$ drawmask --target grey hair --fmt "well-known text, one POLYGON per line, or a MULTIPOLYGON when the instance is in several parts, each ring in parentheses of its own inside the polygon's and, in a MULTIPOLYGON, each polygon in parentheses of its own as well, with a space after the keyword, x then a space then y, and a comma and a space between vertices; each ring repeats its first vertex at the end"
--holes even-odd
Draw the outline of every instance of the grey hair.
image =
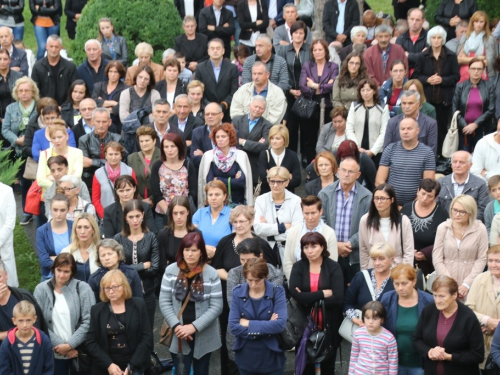
POLYGON ((94 120, 96 114, 99 113, 107 113, 109 119, 110 117, 111 119, 111 114, 109 110, 107 108, 103 107, 98 107, 100 108, 96 108, 92 113, 92 120, 94 120))
POLYGON ((189 22, 195 22, 193 23, 197 24, 196 18, 195 17, 190 15, 186 15, 183 20, 182 24, 183 26, 189 22))
POLYGON ((13 31, 11 27, 5 26, 1 26, 0 28, 4 28, 8 29, 11 36, 13 35, 13 31))
POLYGON ((174 103, 175 104, 177 104, 178 100, 181 99, 187 98, 188 100, 189 105, 192 106, 193 104, 193 102, 191 98, 186 94, 180 94, 175 98, 174 103))
POLYGON ((405 33, 408 29, 409 28, 408 21, 405 19, 398 19, 395 26, 395 31, 397 31, 402 34, 403 33, 405 33))
POLYGON ((389 33, 391 36, 393 33, 393 29, 389 26, 385 24, 381 24, 375 28, 375 36, 376 36, 381 33, 389 33))
POLYGON ((294 7, 296 11, 297 9, 296 5, 292 2, 293 3, 288 3, 283 6, 283 11, 287 8, 289 8, 294 7))
POLYGON ((153 102, 152 110, 154 111, 157 105, 168 105, 170 110, 171 108, 171 106, 167 99, 160 98, 160 99, 155 100, 154 104, 153 102))
POLYGON ((272 40, 270 36, 269 38, 269 35, 261 33, 261 34, 258 35, 260 36, 257 36, 256 40, 265 40, 270 44, 272 45, 272 40))
POLYGON ((249 103, 253 103, 254 101, 258 101, 263 102, 266 106, 267 104, 267 102, 265 97, 261 95, 255 95, 251 98, 251 102, 249 103))
POLYGON ((165 50, 162 55, 162 60, 166 58, 171 55, 173 56, 176 52, 176 50, 172 48, 169 48, 165 50))
POLYGON ((420 99, 421 97, 419 92, 415 90, 407 90, 402 93, 401 98, 406 97, 415 96, 418 102, 420 102, 420 99))
POLYGON ((55 41, 59 42, 62 47, 63 43, 63 42, 61 37, 56 34, 52 34, 54 35, 50 35, 47 39, 46 43, 48 44, 49 41, 55 41))
POLYGON ((102 47, 100 42, 98 41, 100 40, 94 39, 90 39, 86 41, 84 46, 84 50, 86 50, 89 44, 96 43, 98 46, 99 50, 102 50, 102 47))
POLYGON ((154 55, 154 51, 152 46, 151 45, 151 44, 144 42, 140 42, 142 43, 137 44, 134 51, 135 56, 139 57, 142 54, 148 54, 146 55, 152 56, 154 55))
POLYGON ((452 154, 452 156, 451 160, 453 160, 453 157, 459 152, 467 152, 468 156, 467 159, 467 163, 471 164, 473 161, 472 155, 468 152, 464 150, 460 150, 455 152, 452 154))
POLYGON ((367 37, 368 33, 368 29, 364 26, 354 26, 351 30, 350 36, 352 41, 357 33, 362 32, 366 35, 364 36, 367 37))
POLYGON ((443 27, 438 25, 429 30, 427 34, 427 43, 430 47, 431 43, 431 38, 435 36, 440 35, 442 38, 442 45, 444 45, 446 43, 447 33, 443 27))
POLYGON ((270 73, 270 71, 267 65, 261 61, 257 61, 253 64, 252 69, 253 71, 253 68, 257 66, 257 67, 262 65, 263 67, 264 65, 266 73, 270 73))
POLYGON ((6 267, 3 261, 0 258, 0 272, 2 272, 6 273, 7 271, 6 267))
POLYGON ((113 239, 104 239, 99 241, 96 247, 98 252, 96 262, 97 265, 100 266, 102 265, 99 258, 99 250, 101 247, 108 248, 112 249, 114 251, 118 254, 120 263, 125 261, 125 259, 124 250, 122 245, 115 240, 113 239))
POLYGON ((70 182, 74 188, 80 188, 81 186, 81 179, 73 175, 66 175, 62 177, 61 176, 60 182, 70 182))

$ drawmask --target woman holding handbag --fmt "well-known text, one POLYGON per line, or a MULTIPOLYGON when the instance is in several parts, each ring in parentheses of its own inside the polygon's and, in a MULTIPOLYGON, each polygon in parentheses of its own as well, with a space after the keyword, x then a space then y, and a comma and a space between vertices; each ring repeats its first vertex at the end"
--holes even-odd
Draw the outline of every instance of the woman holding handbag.
MULTIPOLYGON (((303 307, 306 312, 311 312, 313 306, 318 302, 324 303, 326 314, 319 312, 319 329, 327 329, 329 339, 333 348, 332 355, 321 363, 321 372, 327 374, 334 374, 336 351, 342 341, 338 333, 342 317, 342 303, 344 296, 343 278, 341 269, 337 262, 330 259, 325 238, 319 232, 308 232, 301 238, 301 260, 294 264, 290 275, 289 288, 290 295, 303 307)), ((309 362, 305 367, 304 374, 310 375, 315 373, 315 365, 309 362)))

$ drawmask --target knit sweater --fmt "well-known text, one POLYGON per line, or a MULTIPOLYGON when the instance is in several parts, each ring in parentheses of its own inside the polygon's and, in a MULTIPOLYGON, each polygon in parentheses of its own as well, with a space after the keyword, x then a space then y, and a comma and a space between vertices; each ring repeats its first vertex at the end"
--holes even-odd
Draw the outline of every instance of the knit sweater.
MULTIPOLYGON (((270 71, 270 75, 269 80, 274 84, 278 86, 285 92, 286 92, 290 89, 290 85, 287 66, 286 61, 283 57, 276 55, 272 55, 270 59, 266 62, 266 66, 270 71)), ((248 83, 252 81, 252 68, 256 61, 262 61, 256 55, 252 55, 246 58, 243 69, 242 80, 243 84, 248 83)))

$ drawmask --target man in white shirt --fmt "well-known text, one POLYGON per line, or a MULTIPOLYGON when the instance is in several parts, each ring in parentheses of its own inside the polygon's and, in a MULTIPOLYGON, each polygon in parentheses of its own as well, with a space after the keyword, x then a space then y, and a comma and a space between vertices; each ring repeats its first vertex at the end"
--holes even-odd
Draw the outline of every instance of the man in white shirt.
MULTIPOLYGON (((275 48, 279 46, 284 46, 289 45, 292 41, 290 30, 291 26, 298 20, 298 14, 296 6, 292 3, 287 3, 283 8, 283 17, 286 22, 282 25, 277 27, 274 32, 273 39, 273 44, 275 48)), ((312 42, 312 33, 308 26, 307 31, 306 43, 311 44, 312 42)))

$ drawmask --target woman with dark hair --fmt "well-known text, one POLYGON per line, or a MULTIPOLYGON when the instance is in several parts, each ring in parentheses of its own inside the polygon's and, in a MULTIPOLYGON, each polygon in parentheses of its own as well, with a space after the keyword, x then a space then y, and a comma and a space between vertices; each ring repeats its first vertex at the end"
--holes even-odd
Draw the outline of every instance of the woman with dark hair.
POLYGON ((265 34, 269 25, 268 8, 268 2, 261 0, 240 0, 237 6, 237 16, 241 29, 239 37, 239 42, 247 47, 251 55, 255 52, 255 41, 260 34, 265 34))
POLYGON ((179 62, 176 58, 170 58, 165 62, 163 66, 165 74, 164 73, 165 79, 162 80, 156 83, 155 88, 159 93, 161 98, 167 100, 172 108, 174 107, 175 99, 179 94, 185 94, 186 88, 183 82, 179 77, 179 75, 181 72, 181 66, 179 62))
MULTIPOLYGON (((66 28, 68 36, 71 40, 74 40, 76 35, 76 29, 77 23, 81 17, 81 14, 84 8, 88 1, 89 0, 66 0, 64 10, 64 12, 67 18, 66 21, 66 28)), ((22 40, 24 38, 18 38, 22 40)))
POLYGON ((68 90, 68 94, 67 101, 61 105, 61 116, 62 118, 70 128, 74 127, 82 117, 79 107, 80 107, 80 103, 83 99, 91 97, 91 94, 87 86, 83 80, 77 78, 70 86, 68 90))
POLYGON ((476 12, 478 8, 476 0, 464 0, 460 1, 456 0, 442 0, 437 11, 434 16, 434 21, 445 29, 447 37, 445 42, 455 38, 455 27, 463 20, 469 21, 472 15, 476 12))
POLYGON ((375 244, 383 242, 391 245, 395 250, 396 254, 394 258, 394 264, 405 263, 413 266, 414 254, 413 234, 410 219, 406 216, 400 214, 394 189, 390 184, 384 183, 376 187, 373 193, 373 198, 368 213, 362 216, 359 227, 359 242, 360 264, 361 271, 374 267, 369 255, 369 249, 375 244))
POLYGON ((246 58, 250 56, 250 54, 249 50, 247 46, 243 44, 242 44, 235 46, 233 50, 233 54, 235 58, 232 62, 232 64, 236 65, 236 66, 238 70, 238 87, 242 85, 242 78, 244 63, 246 59, 246 58))
POLYGON ((349 111, 352 102, 357 101, 358 90, 357 90, 359 82, 364 79, 368 78, 366 67, 362 58, 362 54, 356 51, 352 51, 345 59, 342 63, 339 76, 337 78, 334 83, 332 91, 332 103, 333 107, 342 106, 349 111))
POLYGON ((177 135, 173 133, 168 133, 162 138, 160 150, 161 159, 154 164, 151 169, 151 188, 153 199, 153 207, 155 207, 155 216, 156 230, 159 231, 165 226, 167 210, 170 203, 175 196, 184 196, 188 197, 193 208, 197 202, 198 188, 196 181, 196 172, 194 164, 186 157, 186 148, 181 138, 177 135))
MULTIPOLYGON (((12 91, 15 85, 16 80, 22 77, 24 75, 22 73, 10 69, 11 58, 8 51, 2 48, 0 51, 0 118, 3 119, 5 115, 7 106, 13 102, 12 91)), ((3 7, 0 11, 0 15, 3 10, 3 7)), ((3 146, 5 147, 8 145, 4 144, 3 146)))
POLYGON ((322 151, 316 155, 315 159, 313 163, 314 167, 314 171, 319 178, 316 178, 306 183, 305 188, 306 196, 311 195, 317 196, 319 192, 325 187, 331 184, 335 181, 335 176, 338 169, 338 165, 336 160, 332 153, 328 151, 322 151))
POLYGON ((133 86, 122 91, 119 100, 119 118, 122 123, 130 113, 136 110, 146 107, 152 108, 155 101, 161 98, 159 92, 154 89, 156 81, 155 79, 155 75, 152 69, 149 65, 144 65, 136 69, 136 72, 133 78, 133 86))
MULTIPOLYGON (((111 62, 120 63, 125 68, 128 64, 128 50, 127 43, 124 37, 116 35, 113 22, 108 18, 101 18, 98 22, 98 33, 97 40, 99 40, 102 48, 102 58, 111 62)), ((124 80, 126 72, 119 78, 124 80)), ((107 77, 108 74, 104 73, 107 77)))
MULTIPOLYGON (((114 196, 115 202, 104 208, 104 213, 102 229, 102 234, 104 238, 112 238, 117 234, 121 232, 123 228, 123 211, 126 203, 134 199, 137 199, 137 184, 134 178, 129 175, 121 175, 115 180, 114 187, 114 196)), ((150 228, 156 233, 154 217, 151 207, 147 202, 142 202, 145 214, 145 221, 148 228, 150 228)))
POLYGON ((300 130, 301 136, 301 148, 303 155, 303 162, 305 158, 308 166, 315 156, 314 148, 318 139, 318 131, 320 124, 326 123, 332 107, 331 96, 334 81, 339 72, 339 68, 337 64, 330 61, 330 56, 327 42, 321 39, 313 41, 310 48, 311 52, 310 61, 303 64, 300 79, 300 86, 301 94, 311 99, 319 104, 316 110, 310 120, 303 123, 300 130), (324 117, 320 119, 321 112, 320 107, 324 105, 324 117))
POLYGON ((421 312, 416 328, 413 334, 413 346, 420 355, 423 365, 425 374, 450 374, 463 375, 480 374, 479 366, 484 360, 485 350, 481 326, 474 312, 457 300, 459 287, 456 281, 449 276, 439 275, 432 285, 432 289, 435 303, 428 304, 421 312))
POLYGON ((150 325, 154 327, 154 318, 156 306, 155 289, 155 282, 159 269, 159 264, 160 260, 158 242, 155 233, 149 231, 145 220, 145 212, 141 201, 137 200, 131 200, 125 204, 123 212, 123 227, 122 232, 115 235, 114 239, 123 246, 125 257, 125 263, 138 272, 142 282, 144 295, 144 299, 146 303, 150 325))
MULTIPOLYGON (((304 235, 300 241, 301 251, 301 260, 293 264, 289 282, 289 291, 291 296, 303 307, 308 316, 316 302, 323 302, 326 309, 326 316, 320 316, 320 330, 327 327, 331 334, 328 338, 333 346, 333 355, 321 363, 321 373, 335 374, 335 362, 336 352, 341 342, 338 332, 342 318, 342 303, 344 296, 343 278, 341 269, 338 263, 330 259, 326 241, 322 234, 315 232, 309 232, 304 235)), ((303 374, 311 375, 315 373, 315 364, 308 363, 303 374)))
POLYGON ((321 131, 317 139, 316 148, 316 153, 327 151, 335 154, 340 144, 347 139, 346 130, 348 111, 342 106, 337 106, 331 110, 330 114, 331 122, 325 124, 321 129, 321 131))
POLYGON ((357 144, 352 140, 344 140, 339 146, 337 150, 336 156, 337 162, 340 166, 340 163, 344 158, 351 157, 358 161, 360 168, 361 175, 358 179, 359 183, 363 184, 368 190, 373 191, 375 184, 375 179, 377 170, 375 164, 371 158, 364 152, 360 153, 357 144))
POLYGON ((51 269, 54 276, 36 286, 34 295, 43 313, 43 317, 38 317, 45 321, 53 348, 55 361, 55 370, 57 374, 70 375, 83 375, 83 372, 71 371, 70 360, 78 357, 78 347, 84 343, 90 323, 90 309, 96 303, 92 290, 87 283, 74 279, 77 275, 77 265, 73 256, 68 253, 61 253, 55 258, 51 269))
MULTIPOLYGON (((403 91, 403 85, 408 81, 406 71, 407 67, 404 61, 398 59, 391 62, 390 71, 391 78, 383 83, 379 90, 380 102, 383 106, 388 106, 389 112, 391 118, 397 115, 398 110, 401 106, 401 95, 403 91)), ((379 101, 376 102, 378 105, 379 101)))
POLYGON ((220 348, 221 344, 219 326, 216 321, 222 310, 222 293, 220 280, 217 271, 207 263, 208 258, 202 234, 196 233, 187 233, 182 240, 176 256, 176 262, 169 265, 166 269, 162 282, 159 303, 162 314, 168 326, 173 328, 173 339, 169 350, 173 358, 175 367, 179 369, 179 358, 178 354, 182 353, 184 368, 189 370, 192 365, 195 374, 209 375, 210 354, 220 348))
POLYGON ((60 20, 62 13, 62 4, 61 0, 30 0, 29 4, 31 13, 32 14, 31 21, 33 23, 35 35, 37 42, 37 61, 42 59, 44 57, 46 50, 46 42, 49 36, 54 34, 59 35, 60 31, 60 20))

